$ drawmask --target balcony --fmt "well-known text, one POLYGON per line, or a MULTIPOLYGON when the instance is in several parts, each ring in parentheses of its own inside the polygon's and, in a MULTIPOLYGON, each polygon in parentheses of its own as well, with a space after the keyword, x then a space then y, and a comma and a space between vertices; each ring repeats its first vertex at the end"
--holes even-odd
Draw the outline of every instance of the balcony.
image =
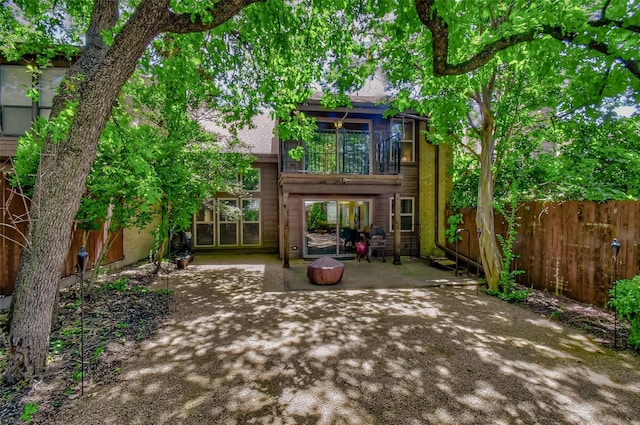
POLYGON ((398 175, 400 171, 400 135, 388 132, 369 132, 339 129, 341 130, 319 130, 313 139, 306 141, 283 141, 282 158, 282 173, 288 173, 359 175, 398 175), (302 149, 303 153, 300 160, 293 159, 288 152, 294 149, 302 149))

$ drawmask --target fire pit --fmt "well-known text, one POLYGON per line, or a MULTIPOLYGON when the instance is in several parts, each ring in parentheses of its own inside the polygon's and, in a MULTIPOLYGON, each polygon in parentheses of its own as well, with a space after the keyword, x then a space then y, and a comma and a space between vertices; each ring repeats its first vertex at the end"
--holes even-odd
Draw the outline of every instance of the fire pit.
POLYGON ((312 283, 320 285, 330 285, 339 283, 342 277, 344 270, 344 264, 330 257, 322 257, 309 264, 307 271, 307 275, 312 283))

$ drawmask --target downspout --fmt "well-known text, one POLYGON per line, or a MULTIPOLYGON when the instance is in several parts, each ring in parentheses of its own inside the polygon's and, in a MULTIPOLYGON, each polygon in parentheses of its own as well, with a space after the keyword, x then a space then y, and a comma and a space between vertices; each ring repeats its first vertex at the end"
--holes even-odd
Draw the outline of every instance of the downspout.
MULTIPOLYGON (((440 169, 439 160, 439 146, 437 143, 435 146, 435 214, 435 225, 434 242, 437 248, 451 255, 456 255, 456 251, 446 247, 440 243, 439 238, 439 167, 440 169)), ((477 262, 469 258, 462 254, 457 253, 457 257, 459 258, 469 266, 473 266, 478 270, 483 270, 482 266, 477 262)))
MULTIPOLYGON (((435 144, 435 201, 435 225, 434 240, 435 246, 444 252, 452 255, 456 255, 456 251, 446 247, 440 243, 439 238, 439 167, 440 169, 439 160, 439 145, 435 144)), ((483 270, 483 267, 477 262, 459 253, 458 254, 458 258, 460 258, 470 266, 474 267, 478 270, 483 270)), ((408 113, 400 113, 396 116, 428 122, 430 122, 428 118, 414 114, 408 113)))

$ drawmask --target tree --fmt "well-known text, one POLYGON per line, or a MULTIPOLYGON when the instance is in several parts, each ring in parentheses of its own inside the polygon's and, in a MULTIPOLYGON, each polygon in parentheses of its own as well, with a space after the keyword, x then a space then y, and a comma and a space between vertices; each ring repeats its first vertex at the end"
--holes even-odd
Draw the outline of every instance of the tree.
MULTIPOLYGON (((148 81, 142 78, 133 78, 125 87, 121 98, 102 134, 93 166, 86 182, 86 187, 76 219, 76 228, 89 231, 102 229, 103 223, 108 223, 109 236, 94 263, 95 276, 120 229, 133 228, 143 229, 159 216, 162 224, 156 233, 162 236, 160 244, 164 243, 170 223, 182 229, 187 228, 191 217, 202 203, 219 191, 233 191, 227 183, 250 166, 251 154, 223 151, 225 145, 217 135, 206 132, 188 115, 185 92, 185 81, 178 79, 148 81), (132 115, 145 124, 134 125, 132 115)), ((36 140, 30 134, 22 139, 16 157, 18 179, 29 193, 33 190, 40 153, 36 140)), ((162 260, 164 249, 158 249, 158 261, 162 260)))
POLYGON ((640 199, 640 115, 629 117, 604 116, 594 120, 579 112, 556 122, 556 130, 562 142, 549 168, 552 172, 548 179, 549 183, 537 193, 537 198, 561 200, 588 200, 600 202, 608 200, 625 200, 640 199))
MULTIPOLYGON (((481 2, 459 1, 416 0, 415 16, 405 5, 389 6, 386 11, 379 13, 379 33, 384 42, 373 47, 374 53, 384 64, 384 70, 397 92, 394 110, 401 111, 409 107, 430 117, 432 140, 441 142, 455 140, 468 122, 480 140, 477 221, 482 231, 480 243, 481 256, 490 288, 497 289, 501 268, 499 248, 493 228, 493 211, 496 151, 500 151, 497 120, 509 119, 508 115, 496 115, 492 106, 506 90, 505 86, 496 91, 495 86, 504 71, 519 70, 531 87, 542 82, 552 88, 556 99, 548 106, 554 109, 561 102, 564 109, 573 109, 588 104, 599 103, 605 98, 619 96, 629 90, 637 96, 640 80, 637 70, 639 40, 637 8, 625 2, 513 2, 507 3, 489 0, 481 2), (466 118, 474 104, 477 121, 466 118)), ((546 106, 538 101, 537 107, 546 106)))
MULTIPOLYGON (((9 363, 4 376, 10 382, 43 369, 45 365, 53 304, 61 265, 68 249, 68 236, 84 190, 84 184, 94 159, 99 138, 111 114, 112 108, 122 87, 133 72, 139 59, 149 43, 159 34, 165 32, 186 33, 214 28, 226 22, 256 0, 233 0, 218 2, 209 13, 202 9, 193 11, 198 15, 171 12, 168 1, 156 0, 143 0, 123 24, 118 25, 119 3, 112 0, 96 0, 91 11, 91 18, 86 30, 86 44, 78 60, 67 74, 61 90, 54 100, 49 129, 56 127, 57 132, 45 131, 40 134, 43 146, 37 181, 32 199, 31 218, 27 239, 20 261, 11 310, 9 363), (105 33, 116 33, 109 46, 101 36, 105 33)), ((36 5, 22 5, 26 17, 35 11, 31 8, 50 6, 43 2, 36 5)))
POLYGON ((156 212, 160 219, 160 223, 154 231, 157 243, 156 262, 159 269, 163 258, 170 226, 175 230, 187 230, 193 215, 205 201, 212 199, 217 191, 233 192, 237 190, 232 184, 238 174, 242 174, 251 168, 251 162, 254 158, 241 147, 232 147, 234 140, 223 140, 221 136, 205 132, 196 120, 190 115, 188 105, 193 99, 188 90, 190 86, 184 80, 176 78, 165 70, 158 70, 150 84, 143 80, 134 88, 132 96, 138 115, 150 124, 144 126, 151 135, 152 142, 150 146, 153 153, 149 159, 149 163, 154 172, 154 187, 158 194, 156 206, 160 209, 156 212))
MULTIPOLYGON (((324 80, 321 74, 338 75, 334 69, 345 64, 344 53, 354 46, 352 33, 343 31, 355 11, 345 3, 326 1, 285 3, 281 1, 260 2, 253 0, 187 1, 174 4, 168 0, 146 0, 121 3, 115 0, 75 1, 17 1, 7 3, 0 15, 3 43, 2 54, 10 59, 18 59, 25 53, 39 53, 39 64, 45 64, 47 57, 65 50, 78 55, 75 63, 66 75, 54 100, 50 121, 34 128, 42 150, 37 180, 32 198, 31 221, 16 280, 11 313, 9 360, 4 376, 10 382, 43 370, 45 365, 54 299, 61 266, 68 248, 68 236, 85 188, 85 183, 96 154, 98 142, 124 85, 138 67, 147 71, 169 58, 180 57, 169 66, 175 75, 193 82, 192 93, 209 97, 209 103, 222 112, 226 122, 245 119, 255 113, 261 105, 274 103, 276 97, 283 98, 276 115, 285 119, 298 101, 304 100, 312 91, 312 83, 324 80), (77 44, 84 34, 85 45, 81 51, 65 46, 77 44)), ((336 77, 339 86, 357 85, 360 75, 355 66, 336 77)))
MULTIPOLYGON (((364 0, 360 2, 312 0, 294 2, 245 0, 195 1, 143 0, 120 3, 116 0, 17 0, 4 3, 0 16, 1 54, 15 60, 25 53, 39 52, 42 65, 49 56, 65 51, 72 53, 83 35, 85 43, 54 100, 50 122, 35 128, 43 148, 31 212, 31 222, 17 277, 12 307, 9 362, 4 376, 11 381, 44 369, 53 299, 59 270, 68 247, 68 235, 84 191, 84 184, 95 156, 98 142, 122 87, 137 67, 152 72, 153 66, 175 56, 183 59, 166 65, 184 80, 199 82, 191 87, 198 100, 206 96, 226 122, 242 120, 255 113, 261 105, 278 103, 273 116, 282 121, 283 137, 296 132, 296 123, 306 118, 291 113, 297 103, 306 100, 318 82, 329 95, 324 99, 325 107, 347 102, 344 92, 359 85, 366 73, 373 73, 378 58, 402 59, 385 65, 395 73, 390 80, 414 85, 424 98, 446 94, 451 77, 444 77, 437 92, 428 83, 432 76, 466 73, 493 63, 515 46, 535 47, 555 59, 561 51, 572 62, 564 76, 581 75, 598 81, 584 85, 602 96, 628 86, 637 87, 638 29, 635 2, 541 2, 457 1, 415 0, 414 4, 393 0, 364 0), (490 28, 488 21, 500 23, 490 28)), ((402 87, 395 106, 403 110, 410 105, 410 91, 402 87)), ((426 103, 415 107, 425 113, 426 103)))
POLYGON ((573 45, 589 51, 597 52, 605 57, 611 67, 615 61, 638 80, 640 73, 637 45, 639 41, 640 21, 638 14, 638 4, 634 1, 575 1, 563 4, 536 2, 512 2, 504 4, 488 1, 480 3, 460 1, 447 5, 435 0, 416 0, 416 8, 420 20, 432 35, 433 72, 437 76, 466 74, 488 64, 497 53, 516 45, 533 41, 547 36, 555 39, 568 46, 573 45), (470 30, 476 35, 469 44, 474 45, 476 51, 471 54, 462 53, 458 37, 470 30), (479 16, 481 21, 470 21, 466 19, 469 13, 479 16), (449 61, 453 56, 455 63, 449 61))

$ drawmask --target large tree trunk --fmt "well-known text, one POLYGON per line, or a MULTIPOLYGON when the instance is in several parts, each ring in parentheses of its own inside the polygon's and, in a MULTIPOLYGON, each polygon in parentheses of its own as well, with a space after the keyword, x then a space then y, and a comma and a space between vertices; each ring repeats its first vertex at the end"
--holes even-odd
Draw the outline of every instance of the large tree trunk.
POLYGON ((476 222, 477 228, 481 231, 480 235, 479 244, 480 254, 487 282, 489 289, 498 290, 499 280, 502 263, 502 259, 499 246, 496 238, 494 226, 493 191, 494 184, 491 160, 491 153, 486 152, 483 146, 481 157, 481 175, 478 190, 478 200, 476 218, 476 222))
POLYGON ((153 38, 159 29, 150 23, 159 21, 151 16, 148 20, 137 18, 137 25, 125 27, 110 49, 94 35, 114 24, 118 6, 114 0, 96 0, 86 48, 82 56, 66 76, 66 80, 75 85, 74 89, 62 93, 55 99, 52 114, 52 120, 66 107, 68 101, 78 102, 72 124, 64 141, 56 142, 49 136, 45 142, 30 214, 31 220, 25 248, 22 253, 16 280, 11 309, 12 317, 10 332, 9 360, 5 373, 6 381, 11 382, 44 370, 47 356, 52 313, 62 265, 68 252, 72 225, 85 189, 84 184, 94 160, 98 141, 121 88, 133 72, 135 66, 145 47, 153 38))
POLYGON ((113 28, 118 16, 118 0, 95 0, 85 48, 79 60, 66 75, 62 93, 55 97, 51 115, 52 120, 66 107, 68 101, 78 102, 66 139, 55 142, 49 136, 45 142, 31 209, 31 222, 16 279, 11 310, 12 318, 9 339, 9 358, 4 377, 9 383, 44 370, 48 350, 51 320, 56 290, 64 260, 69 247, 69 234, 85 188, 85 182, 94 160, 99 139, 121 89, 132 74, 138 61, 151 41, 162 32, 183 33, 205 31, 225 22, 237 14, 245 7, 259 0, 221 0, 210 8, 211 19, 202 21, 190 13, 176 14, 169 10, 170 0, 142 0, 109 48, 102 42, 101 31, 113 28))
POLYGON ((498 291, 500 274, 502 266, 502 259, 498 242, 495 234, 493 205, 494 199, 494 188, 493 157, 495 150, 495 142, 494 133, 495 123, 491 107, 495 77, 495 73, 480 93, 475 93, 472 97, 480 107, 481 125, 479 131, 481 139, 480 165, 481 173, 478 188, 478 200, 476 218, 476 224, 481 233, 479 243, 480 255, 489 289, 498 291))

